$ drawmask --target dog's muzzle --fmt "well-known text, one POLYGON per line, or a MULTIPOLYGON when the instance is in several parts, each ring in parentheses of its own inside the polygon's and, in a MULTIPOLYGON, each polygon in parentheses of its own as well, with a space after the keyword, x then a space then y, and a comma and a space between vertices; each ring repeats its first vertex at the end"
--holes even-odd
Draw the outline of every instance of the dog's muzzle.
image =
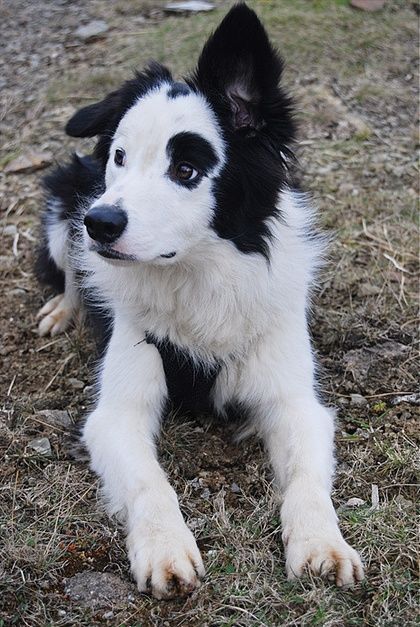
POLYGON ((125 211, 114 205, 100 205, 90 209, 83 220, 90 238, 102 244, 109 244, 115 242, 122 234, 126 227, 128 220, 125 211))

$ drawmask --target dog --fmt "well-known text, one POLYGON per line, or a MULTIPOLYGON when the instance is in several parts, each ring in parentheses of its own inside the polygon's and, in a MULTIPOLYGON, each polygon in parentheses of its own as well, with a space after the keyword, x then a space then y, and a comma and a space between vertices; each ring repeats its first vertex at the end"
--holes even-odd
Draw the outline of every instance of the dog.
POLYGON ((306 571, 336 579, 337 586, 350 586, 364 578, 360 555, 343 540, 330 495, 333 470, 334 413, 319 400, 307 320, 312 285, 324 257, 325 239, 316 229, 311 201, 294 183, 295 122, 292 101, 280 85, 283 64, 255 13, 243 3, 233 6, 204 46, 193 74, 179 83, 164 66, 154 63, 100 101, 76 112, 65 127, 72 137, 98 137, 93 155, 74 158, 46 178, 47 198, 42 220, 42 237, 37 263, 37 276, 59 293, 39 311, 39 333, 52 335, 64 331, 81 306, 87 310, 92 327, 97 333, 101 358, 98 379, 98 398, 82 429, 82 440, 89 451, 92 469, 100 476, 109 513, 124 516, 129 560, 139 589, 162 599, 189 594, 198 586, 205 572, 197 544, 180 511, 176 495, 157 459, 155 443, 163 417, 174 408, 186 413, 244 417, 265 443, 282 503, 281 520, 288 578, 300 577, 306 571))

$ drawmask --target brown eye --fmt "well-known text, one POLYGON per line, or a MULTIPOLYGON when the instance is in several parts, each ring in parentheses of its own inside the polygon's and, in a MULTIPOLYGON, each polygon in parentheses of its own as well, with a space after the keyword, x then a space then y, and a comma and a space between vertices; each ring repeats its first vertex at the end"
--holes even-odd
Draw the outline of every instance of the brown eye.
POLYGON ((175 172, 177 180, 183 181, 187 181, 195 179, 198 175, 198 171, 193 168, 193 166, 187 163, 181 163, 176 166, 175 172))
POLYGON ((118 148, 118 149, 115 150, 114 159, 114 163, 118 166, 124 166, 125 164, 125 159, 126 155, 124 150, 118 148))

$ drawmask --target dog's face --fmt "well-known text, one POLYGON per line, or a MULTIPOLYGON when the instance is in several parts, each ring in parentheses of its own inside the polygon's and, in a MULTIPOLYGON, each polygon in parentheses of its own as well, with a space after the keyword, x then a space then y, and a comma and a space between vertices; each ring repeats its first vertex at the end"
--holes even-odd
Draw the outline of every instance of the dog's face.
MULTIPOLYGON (((137 260, 158 263, 174 263, 192 248, 214 233, 210 228, 215 201, 212 185, 223 164, 224 150, 221 132, 216 119, 203 97, 185 88, 179 95, 170 83, 162 83, 143 96, 123 115, 112 138, 105 173, 106 191, 93 205, 89 215, 120 215, 125 228, 114 242, 91 241, 91 247, 101 251, 104 243, 109 245, 110 250, 137 260)), ((90 228, 90 217, 87 217, 88 234, 95 236, 95 221, 90 228)), ((118 225, 115 229, 118 236, 118 225)))
POLYGON ((287 99, 278 87, 282 64, 271 46, 264 30, 256 15, 243 4, 232 9, 203 49, 195 74, 184 83, 174 82, 167 68, 154 64, 100 102, 76 113, 67 125, 67 132, 74 136, 100 136, 95 153, 104 165, 105 191, 90 207, 85 217, 86 246, 110 260, 164 264, 174 264, 216 237, 228 239, 242 252, 266 252, 269 231, 268 220, 275 213, 278 194, 285 181, 285 156, 294 131, 287 99))

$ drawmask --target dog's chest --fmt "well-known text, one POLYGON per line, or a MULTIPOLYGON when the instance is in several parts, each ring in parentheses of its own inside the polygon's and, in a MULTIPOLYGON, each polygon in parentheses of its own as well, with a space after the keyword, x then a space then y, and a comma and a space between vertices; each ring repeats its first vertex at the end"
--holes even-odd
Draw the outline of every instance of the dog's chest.
POLYGON ((168 399, 173 410, 198 415, 210 413, 212 409, 211 395, 214 384, 221 368, 221 364, 217 362, 205 365, 195 362, 189 353, 172 344, 167 338, 159 339, 152 334, 146 332, 146 342, 155 345, 162 359, 168 394, 168 399))

